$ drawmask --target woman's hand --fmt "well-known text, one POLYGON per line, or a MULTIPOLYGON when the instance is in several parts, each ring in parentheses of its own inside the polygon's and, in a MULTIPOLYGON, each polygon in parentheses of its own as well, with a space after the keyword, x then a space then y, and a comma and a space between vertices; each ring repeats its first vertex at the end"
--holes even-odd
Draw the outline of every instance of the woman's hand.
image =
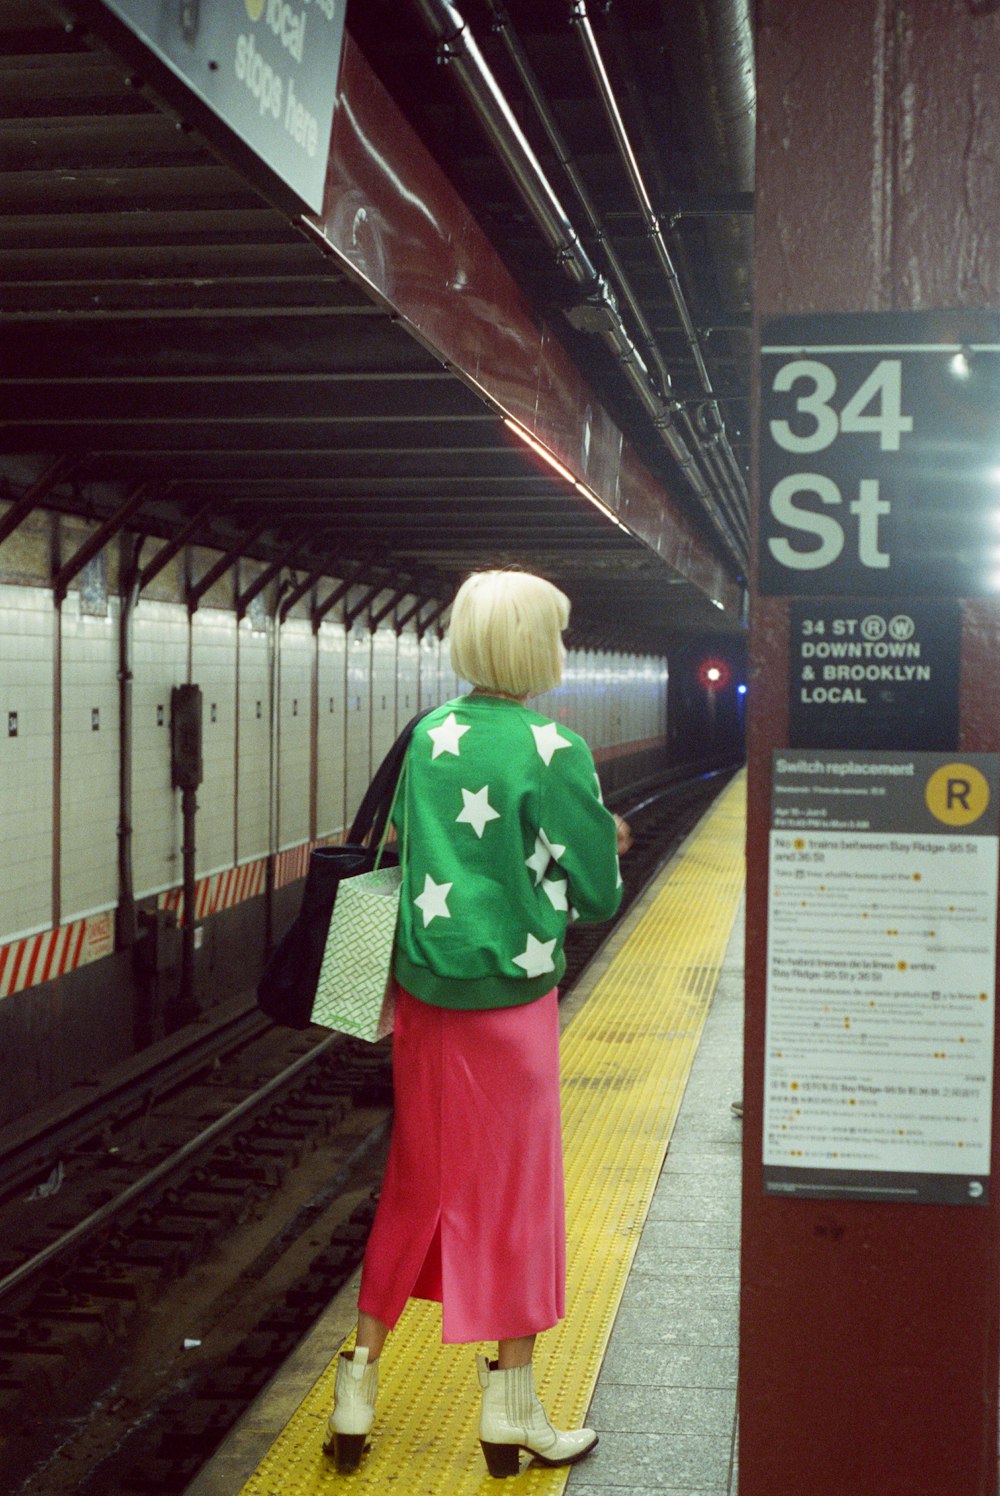
POLYGON ((620 856, 627 852, 633 845, 633 834, 628 822, 616 814, 614 815, 617 831, 617 851, 620 856))

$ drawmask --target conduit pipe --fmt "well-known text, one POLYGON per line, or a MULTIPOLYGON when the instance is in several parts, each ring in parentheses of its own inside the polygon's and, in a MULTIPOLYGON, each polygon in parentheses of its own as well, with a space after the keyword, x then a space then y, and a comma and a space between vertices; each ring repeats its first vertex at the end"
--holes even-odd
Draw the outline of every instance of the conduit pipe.
POLYGON ((668 285, 699 380, 706 395, 712 423, 719 433, 716 466, 727 482, 727 488, 734 484, 743 513, 747 511, 748 501, 744 480, 725 434, 724 420, 715 398, 711 380, 677 272, 670 255, 659 218, 654 209, 619 109, 588 14, 586 0, 570 0, 570 23, 577 29, 584 53, 630 181, 648 234, 668 285))
MULTIPOLYGON (((683 115, 689 122, 696 183, 702 189, 751 195, 754 189, 756 102, 754 55, 753 0, 686 0, 681 6, 674 0, 660 0, 661 30, 672 53, 685 59, 676 76, 677 95, 683 115)), ((704 226, 728 309, 737 314, 746 308, 752 247, 752 219, 741 215, 712 215, 704 226)))
MULTIPOLYGON (((558 160, 569 181, 614 277, 615 291, 622 297, 633 323, 637 327, 647 356, 654 365, 662 394, 669 397, 672 387, 672 380, 656 341, 655 335, 634 293, 626 271, 608 234, 509 15, 503 0, 489 0, 495 27, 558 160)), ((686 410, 681 409, 681 417, 690 438, 720 489, 720 495, 725 501, 727 517, 736 535, 748 546, 750 540, 747 519, 738 490, 734 492, 728 473, 717 461, 718 434, 708 431, 699 432, 686 410)))
POLYGON ((697 496, 741 574, 746 568, 746 553, 724 513, 720 510, 674 420, 673 412, 656 389, 647 367, 624 324, 608 283, 599 275, 453 0, 414 0, 417 7, 438 43, 441 57, 450 64, 467 97, 552 250, 561 269, 585 294, 583 305, 577 308, 577 326, 598 334, 621 365, 624 374, 650 416, 660 436, 697 496))
POLYGON ((562 169, 565 173, 587 218, 592 235, 598 243, 615 279, 615 286, 627 305, 629 313, 640 334, 647 356, 655 365, 662 393, 666 396, 671 392, 671 377, 662 358, 651 327, 630 285, 626 271, 609 237, 584 181, 504 4, 499 0, 489 0, 495 27, 562 169))
POLYGON ((134 537, 122 546, 122 573, 118 639, 119 653, 118 674, 119 700, 119 794, 118 851, 119 894, 116 912, 115 950, 130 949, 137 939, 137 923, 133 869, 133 753, 134 616, 142 588, 140 564, 144 538, 134 537))

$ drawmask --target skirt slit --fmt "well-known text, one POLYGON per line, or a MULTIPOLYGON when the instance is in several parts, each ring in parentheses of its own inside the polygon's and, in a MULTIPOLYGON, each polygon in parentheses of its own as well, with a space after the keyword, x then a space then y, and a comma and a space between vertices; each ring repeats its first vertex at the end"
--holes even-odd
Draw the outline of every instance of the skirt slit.
POLYGON ((517 1338, 552 1327, 565 1313, 565 1223, 559 1092, 557 995, 554 989, 539 1000, 514 1008, 466 1011, 437 1008, 399 991, 393 1043, 395 1113, 384 1183, 364 1260, 359 1308, 394 1326, 410 1296, 442 1302, 442 1337, 446 1344, 517 1338))

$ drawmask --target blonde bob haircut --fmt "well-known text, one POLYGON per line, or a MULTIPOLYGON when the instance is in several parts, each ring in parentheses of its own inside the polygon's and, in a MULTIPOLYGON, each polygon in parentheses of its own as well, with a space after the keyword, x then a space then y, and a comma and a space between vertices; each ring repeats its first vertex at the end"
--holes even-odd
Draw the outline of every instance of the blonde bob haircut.
POLYGON ((540 694, 560 684, 564 655, 561 634, 569 623, 570 605, 568 598, 550 582, 536 575, 512 570, 493 570, 471 574, 461 586, 452 605, 449 633, 450 657, 455 674, 479 688, 518 696, 540 694))

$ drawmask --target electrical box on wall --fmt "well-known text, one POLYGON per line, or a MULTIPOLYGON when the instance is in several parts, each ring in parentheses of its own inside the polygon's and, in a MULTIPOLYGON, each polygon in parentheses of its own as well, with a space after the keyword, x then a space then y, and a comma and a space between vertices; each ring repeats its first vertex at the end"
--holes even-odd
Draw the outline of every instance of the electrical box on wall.
POLYGON ((196 790, 202 781, 202 690, 196 685, 183 685, 171 689, 171 770, 173 787, 185 790, 196 790))

